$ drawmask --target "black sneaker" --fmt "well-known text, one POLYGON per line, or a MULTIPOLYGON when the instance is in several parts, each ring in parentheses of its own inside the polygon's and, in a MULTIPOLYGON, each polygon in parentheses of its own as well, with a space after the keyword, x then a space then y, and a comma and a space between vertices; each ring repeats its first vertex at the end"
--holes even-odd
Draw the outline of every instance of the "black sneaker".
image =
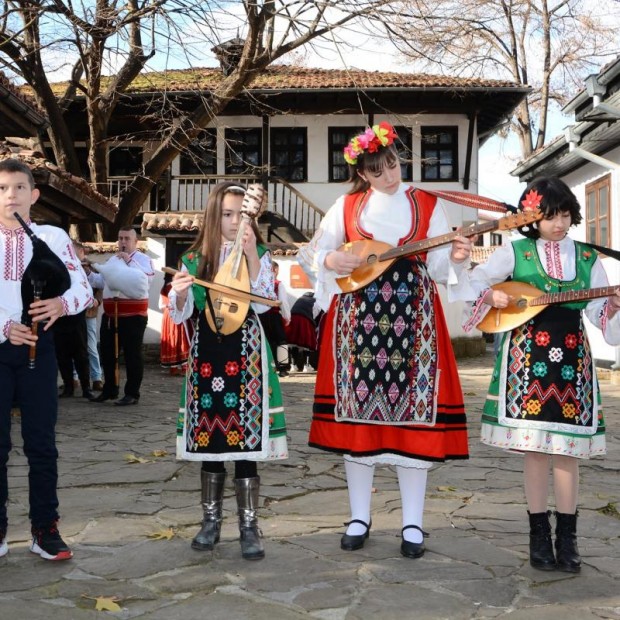
POLYGON ((8 544, 6 538, 6 531, 4 530, 0 530, 0 557, 1 557, 5 556, 8 552, 8 544))
POLYGON ((61 537, 57 527, 57 522, 54 522, 47 526, 39 528, 32 527, 32 534, 33 538, 30 550, 39 555, 46 560, 57 561, 71 559, 74 555, 61 537))

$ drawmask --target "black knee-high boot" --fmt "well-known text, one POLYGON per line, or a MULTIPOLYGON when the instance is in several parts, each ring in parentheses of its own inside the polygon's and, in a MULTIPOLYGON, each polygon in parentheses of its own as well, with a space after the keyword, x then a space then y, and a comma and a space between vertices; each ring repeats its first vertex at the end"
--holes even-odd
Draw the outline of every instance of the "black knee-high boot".
POLYGON ((241 549, 243 559, 255 560, 264 558, 265 554, 260 532, 258 528, 257 510, 259 502, 260 476, 249 478, 238 478, 234 480, 238 510, 241 549))
POLYGON ((541 570, 554 570, 556 567, 556 561, 554 555, 551 534, 551 526, 549 521, 550 511, 532 514, 528 511, 530 526, 530 565, 535 568, 541 570))
POLYGON ((555 512, 556 520, 556 537, 555 544, 558 569, 565 572, 580 572, 581 566, 581 559, 577 545, 576 530, 576 526, 578 511, 573 514, 566 514, 555 512))

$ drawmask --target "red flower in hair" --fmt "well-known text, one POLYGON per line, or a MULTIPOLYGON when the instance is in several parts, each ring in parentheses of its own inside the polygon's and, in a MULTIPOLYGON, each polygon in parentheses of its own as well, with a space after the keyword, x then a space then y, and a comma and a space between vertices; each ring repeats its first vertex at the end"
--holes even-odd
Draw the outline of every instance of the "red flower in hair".
POLYGON ((535 190, 530 190, 525 197, 521 202, 524 211, 539 209, 543 197, 535 190))

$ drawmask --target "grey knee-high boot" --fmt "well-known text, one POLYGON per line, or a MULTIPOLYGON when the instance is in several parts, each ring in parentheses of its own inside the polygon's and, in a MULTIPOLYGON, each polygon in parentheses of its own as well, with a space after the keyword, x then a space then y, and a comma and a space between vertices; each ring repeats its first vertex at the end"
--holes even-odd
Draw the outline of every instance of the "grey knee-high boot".
POLYGON ((265 553, 263 544, 261 538, 262 535, 258 527, 257 510, 259 502, 260 476, 249 478, 240 478, 234 480, 237 501, 239 521, 240 541, 243 558, 249 560, 256 560, 264 558, 265 553))
POLYGON ((203 518, 202 527, 192 541, 191 546, 197 550, 212 550, 220 538, 220 534, 222 518, 223 495, 226 473, 212 473, 201 470, 201 501, 203 509, 203 518))

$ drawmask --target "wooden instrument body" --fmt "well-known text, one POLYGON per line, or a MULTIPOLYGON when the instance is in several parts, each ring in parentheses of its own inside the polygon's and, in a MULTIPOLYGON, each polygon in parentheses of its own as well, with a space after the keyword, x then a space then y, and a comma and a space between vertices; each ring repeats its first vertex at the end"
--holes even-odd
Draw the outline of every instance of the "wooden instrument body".
POLYGON ((589 300, 613 295, 618 286, 609 286, 590 289, 575 290, 546 293, 527 283, 512 280, 492 285, 492 290, 500 290, 511 296, 512 300, 506 308, 491 308, 487 314, 477 326, 482 332, 491 333, 509 331, 527 322, 544 310, 549 305, 589 300))
POLYGON ((482 320, 476 327, 480 330, 487 333, 493 333, 509 331, 525 323, 545 309, 548 305, 528 305, 531 301, 543 295, 543 291, 526 283, 514 281, 507 281, 493 285, 492 289, 502 291, 514 298, 506 308, 491 308, 482 320))
MULTIPOLYGON (((205 315, 210 328, 214 331, 226 335, 234 333, 243 325, 250 308, 250 299, 234 298, 227 294, 210 288, 207 293, 210 297, 216 314, 215 319, 207 306, 205 310, 205 315)), ((240 261, 236 249, 235 247, 221 266, 214 278, 214 283, 249 293, 250 289, 250 278, 247 263, 243 255, 240 261)), ((241 248, 237 249, 242 252, 241 248)))
POLYGON ((394 262, 395 258, 387 261, 380 261, 380 256, 394 247, 389 244, 372 240, 361 240, 343 244, 338 250, 350 253, 363 259, 364 263, 348 276, 337 279, 337 282, 343 292, 351 292, 359 289, 367 285, 378 277, 394 262))

